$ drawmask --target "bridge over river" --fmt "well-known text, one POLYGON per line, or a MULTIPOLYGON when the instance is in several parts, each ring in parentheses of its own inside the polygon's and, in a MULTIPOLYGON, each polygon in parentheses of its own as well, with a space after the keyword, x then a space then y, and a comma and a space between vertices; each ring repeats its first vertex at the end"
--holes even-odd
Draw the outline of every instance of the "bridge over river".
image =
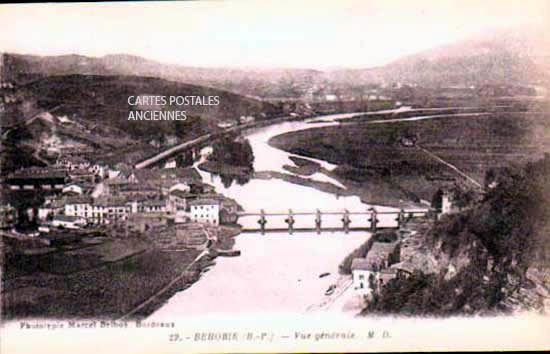
POLYGON ((343 230, 346 234, 350 231, 367 231, 376 232, 377 229, 384 228, 400 228, 404 222, 412 218, 427 217, 431 215, 429 208, 424 208, 404 209, 393 211, 378 211, 371 207, 370 209, 362 211, 336 210, 338 211, 323 211, 318 209, 314 211, 294 211, 290 209, 286 211, 279 211, 267 212, 263 209, 258 212, 244 212, 238 213, 239 223, 243 228, 243 232, 260 232, 264 234, 267 232, 283 232, 288 231, 289 235, 297 231, 315 231, 319 234, 323 231, 339 231, 343 230))

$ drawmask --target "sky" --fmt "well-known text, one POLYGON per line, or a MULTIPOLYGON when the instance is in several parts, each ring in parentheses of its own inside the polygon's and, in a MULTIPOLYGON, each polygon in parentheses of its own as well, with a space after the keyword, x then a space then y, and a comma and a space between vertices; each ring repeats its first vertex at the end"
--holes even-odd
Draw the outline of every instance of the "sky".
POLYGON ((400 57, 497 29, 544 24, 550 12, 550 0, 463 0, 459 1, 403 0, 284 1, 259 0, 253 1, 228 1, 142 2, 124 3, 120 2, 63 4, 12 4, 0 5, 0 52, 45 55, 79 54, 90 56, 101 56, 109 54, 132 54, 167 63, 191 66, 257 68, 283 67, 323 69, 339 67, 371 67, 385 64, 400 57))

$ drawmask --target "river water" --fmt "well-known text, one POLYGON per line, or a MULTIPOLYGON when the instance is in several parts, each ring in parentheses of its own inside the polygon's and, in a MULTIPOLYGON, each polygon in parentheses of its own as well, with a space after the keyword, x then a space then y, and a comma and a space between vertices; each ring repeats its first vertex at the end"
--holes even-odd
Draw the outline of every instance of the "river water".
MULTIPOLYGON (((339 279, 338 266, 347 255, 370 237, 370 233, 358 231, 347 234, 343 232, 323 232, 320 236, 313 232, 301 232, 290 235, 286 232, 261 234, 257 233, 244 233, 237 237, 235 248, 242 251, 241 257, 229 258, 217 257, 215 266, 190 288, 177 294, 151 316, 152 319, 163 319, 226 314, 238 312, 240 316, 246 313, 250 314, 270 312, 274 314, 287 313, 304 313, 308 307, 325 301, 324 291, 339 279), (320 279, 319 275, 327 272, 331 274, 320 279)), ((362 203, 358 197, 340 197, 311 188, 276 179, 266 180, 254 179, 243 185, 233 184, 226 189, 218 177, 199 170, 204 180, 216 187, 217 192, 234 199, 248 212, 263 210, 267 212, 295 211, 341 211, 345 209, 352 211, 366 211, 370 206, 362 203)), ((254 167, 256 171, 274 171, 289 173, 281 166, 293 164, 287 152, 271 147, 267 142, 271 137, 293 131, 335 124, 331 119, 350 117, 352 113, 322 117, 325 121, 313 124, 309 122, 287 122, 258 129, 247 134, 255 156, 254 167)), ((315 180, 341 185, 322 173, 308 177, 315 180)), ((340 216, 336 216, 332 219, 323 217, 323 226, 341 225, 340 216)), ((241 224, 251 223, 257 225, 257 217, 239 218, 241 224)), ((269 220, 271 226, 285 226, 282 216, 280 220, 269 220)), ((310 159, 321 163, 328 171, 336 167, 324 161, 310 159)), ((397 210, 378 206, 377 210, 397 210)), ((393 216, 385 224, 394 224, 393 216)), ((313 216, 308 222, 313 227, 313 216)))

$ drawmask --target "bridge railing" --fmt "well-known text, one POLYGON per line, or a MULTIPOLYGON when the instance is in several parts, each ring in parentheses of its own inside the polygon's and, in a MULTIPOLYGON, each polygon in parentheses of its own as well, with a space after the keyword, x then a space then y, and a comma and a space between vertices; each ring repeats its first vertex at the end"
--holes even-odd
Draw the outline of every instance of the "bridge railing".
POLYGON ((259 212, 244 212, 236 214, 239 217, 258 217, 257 223, 259 228, 243 226, 243 230, 258 230, 263 234, 268 230, 287 230, 291 234, 297 229, 314 230, 319 234, 322 230, 335 229, 334 221, 334 216, 342 218, 336 221, 338 225, 336 229, 341 229, 346 233, 353 229, 367 229, 375 233, 378 228, 400 228, 406 220, 417 217, 425 217, 431 215, 431 209, 420 209, 393 211, 378 211, 373 208, 366 211, 329 211, 323 212, 319 210, 312 212, 302 211, 298 212, 294 212, 290 209, 286 212, 265 212, 263 209, 259 212), (313 221, 310 217, 306 223, 306 227, 304 228, 303 216, 309 216, 314 217, 313 221), (270 227, 270 224, 277 224, 281 225, 281 220, 284 227, 270 227), (301 227, 296 225, 298 220, 301 216, 301 227), (327 227, 325 221, 332 223, 332 227, 327 227), (365 216, 366 219, 358 219, 356 216, 365 216), (388 226, 388 221, 391 221, 392 226, 388 226), (380 225, 381 221, 386 223, 386 225, 380 225), (356 226, 358 220, 361 226, 356 226), (383 216, 395 216, 389 218, 383 216), (284 220, 280 219, 284 216, 284 220))

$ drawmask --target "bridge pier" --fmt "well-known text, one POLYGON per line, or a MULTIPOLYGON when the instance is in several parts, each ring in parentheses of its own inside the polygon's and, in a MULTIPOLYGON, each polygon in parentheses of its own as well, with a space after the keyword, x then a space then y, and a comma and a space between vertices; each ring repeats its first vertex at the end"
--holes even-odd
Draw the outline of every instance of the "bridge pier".
POLYGON ((377 224, 379 220, 377 218, 377 212, 374 208, 370 208, 371 214, 369 219, 367 220, 370 222, 370 226, 371 232, 375 233, 377 229, 377 224))
POLYGON ((321 233, 321 224, 322 222, 321 217, 321 213, 319 209, 316 210, 315 228, 318 235, 321 233))
POLYGON ((349 226, 351 222, 349 214, 349 211, 346 209, 345 208, 343 218, 341 219, 343 223, 344 233, 347 234, 349 233, 349 226))
POLYGON ((407 220, 417 217, 414 210, 409 210, 401 209, 398 211, 378 211, 372 207, 364 211, 350 211, 346 209, 342 211, 326 211, 324 212, 319 209, 309 212, 298 211, 296 214, 291 208, 287 212, 281 211, 271 212, 267 212, 263 209, 255 213, 247 213, 245 212, 237 213, 237 217, 253 217, 252 222, 256 217, 258 228, 252 228, 252 230, 261 231, 262 236, 271 229, 281 231, 281 227, 287 230, 291 236, 294 232, 297 219, 309 220, 305 225, 301 220, 298 224, 298 230, 314 230, 319 235, 326 229, 332 230, 335 226, 338 230, 343 230, 346 234, 355 229, 359 229, 364 230, 366 226, 373 233, 377 232, 381 221, 378 217, 380 215, 384 216, 382 227, 389 227, 401 229, 406 225, 407 220), (323 215, 335 216, 336 220, 329 218, 329 225, 323 222, 323 215), (268 219, 273 217, 277 221, 274 225, 268 226, 268 219), (351 216, 360 216, 363 221, 353 222, 351 216), (279 226, 279 221, 283 219, 287 226, 279 226), (337 216, 341 216, 341 224, 338 223, 337 216), (314 218, 313 223, 308 226, 307 223, 312 221, 312 215, 314 218), (336 225, 332 225, 332 220, 336 221, 336 225), (390 225, 386 225, 388 220, 390 225))
POLYGON ((405 213, 404 209, 401 209, 397 216, 396 220, 398 223, 398 229, 401 229, 403 226, 405 222, 405 213))
POLYGON ((288 230, 290 235, 294 234, 293 233, 293 225, 295 222, 293 215, 293 213, 291 209, 289 209, 289 215, 287 219, 285 219, 285 221, 288 225, 288 230))
POLYGON ((264 235, 265 235, 265 226, 267 222, 265 215, 265 213, 263 209, 261 209, 261 213, 260 218, 258 221, 259 225, 260 223, 261 230, 261 234, 264 235))

